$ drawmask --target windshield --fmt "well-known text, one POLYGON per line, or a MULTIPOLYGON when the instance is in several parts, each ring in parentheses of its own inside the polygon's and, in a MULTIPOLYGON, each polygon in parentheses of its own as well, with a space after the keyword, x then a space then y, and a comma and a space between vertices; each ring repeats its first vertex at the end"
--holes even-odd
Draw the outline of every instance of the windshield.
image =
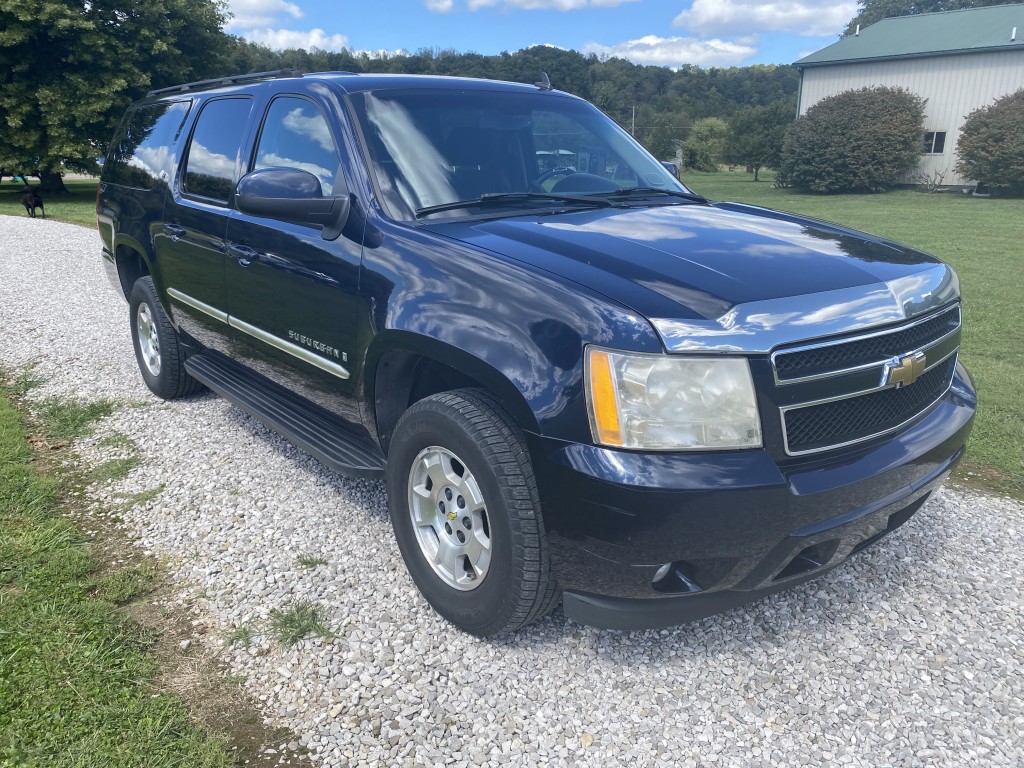
MULTIPOLYGON (((482 90, 418 89, 414 90, 378 90, 352 94, 351 101, 364 136, 372 172, 389 211, 398 218, 411 219, 419 212, 451 203, 510 193, 552 193, 565 196, 609 193, 637 187, 682 191, 687 189, 613 121, 587 102, 547 92, 530 93, 482 90)), ((551 207, 555 199, 536 195, 508 198, 508 207, 551 207)), ((437 216, 466 216, 467 209, 430 211, 437 216)))

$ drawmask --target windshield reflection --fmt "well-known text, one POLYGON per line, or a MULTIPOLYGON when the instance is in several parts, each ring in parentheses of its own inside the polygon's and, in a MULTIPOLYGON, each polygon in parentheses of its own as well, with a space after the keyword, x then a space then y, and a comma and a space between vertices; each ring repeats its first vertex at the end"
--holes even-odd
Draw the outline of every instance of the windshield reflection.
MULTIPOLYGON (((687 191, 669 172, 621 128, 587 102, 566 95, 505 90, 485 90, 478 86, 460 90, 380 90, 352 94, 351 102, 364 137, 370 166, 387 209, 395 218, 412 219, 416 210, 450 203, 476 200, 482 196, 507 193, 556 193, 598 194, 636 186, 687 191)), ((551 207, 554 202, 535 198, 507 202, 510 207, 551 207)), ((468 215, 465 209, 436 212, 437 216, 455 217, 468 215)))

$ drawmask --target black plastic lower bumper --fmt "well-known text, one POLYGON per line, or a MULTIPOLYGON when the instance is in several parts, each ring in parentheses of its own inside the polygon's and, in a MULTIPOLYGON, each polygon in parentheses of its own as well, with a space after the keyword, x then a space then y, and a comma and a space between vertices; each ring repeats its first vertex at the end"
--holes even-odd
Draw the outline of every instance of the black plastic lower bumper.
POLYGON ((933 490, 943 483, 950 470, 946 469, 901 501, 878 509, 859 510, 854 515, 846 514, 827 525, 815 526, 814 533, 794 532, 777 550, 784 558, 772 558, 773 562, 785 562, 778 575, 756 588, 745 590, 725 590, 660 597, 628 598, 595 595, 584 592, 566 591, 563 597, 564 613, 578 623, 609 629, 656 629, 696 620, 731 609, 813 579, 842 563, 851 555, 872 545, 904 523, 921 508, 933 490))
POLYGON ((959 365, 951 390, 921 420, 897 434, 858 449, 780 462, 764 451, 682 455, 628 453, 535 438, 533 450, 544 455, 537 465, 553 569, 563 590, 565 614, 582 623, 606 628, 635 629, 664 627, 718 613, 820 575, 903 524, 943 482, 961 458, 973 421, 977 400, 968 375, 959 365))

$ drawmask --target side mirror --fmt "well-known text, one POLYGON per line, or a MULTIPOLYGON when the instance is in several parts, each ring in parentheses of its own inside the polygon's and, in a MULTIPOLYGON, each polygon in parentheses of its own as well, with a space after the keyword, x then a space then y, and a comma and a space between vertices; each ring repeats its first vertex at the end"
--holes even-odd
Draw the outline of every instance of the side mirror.
POLYGON ((673 176, 674 178, 679 179, 679 173, 678 166, 675 162, 667 161, 661 161, 661 163, 665 169, 669 171, 673 176))
POLYGON ((235 189, 234 202, 237 209, 246 214, 295 223, 322 226, 323 239, 334 240, 340 235, 350 214, 351 200, 346 190, 335 190, 336 196, 323 197, 320 180, 308 171, 292 168, 264 168, 252 172, 240 179, 235 189))

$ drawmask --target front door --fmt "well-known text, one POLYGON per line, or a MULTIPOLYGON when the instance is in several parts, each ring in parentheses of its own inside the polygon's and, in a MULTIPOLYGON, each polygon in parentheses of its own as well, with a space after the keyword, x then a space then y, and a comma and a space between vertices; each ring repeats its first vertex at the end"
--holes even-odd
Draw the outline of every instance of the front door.
MULTIPOLYGON (((323 240, 320 226, 297 225, 233 211, 228 223, 226 277, 228 307, 238 358, 259 372, 343 417, 355 426, 361 423, 356 402, 353 360, 356 341, 356 303, 362 245, 343 235, 334 240, 323 240)), ((343 160, 324 115, 314 101, 295 95, 279 95, 269 103, 260 131, 251 169, 286 167, 306 170, 319 177, 324 196, 331 196, 335 179, 342 171, 343 160)))

